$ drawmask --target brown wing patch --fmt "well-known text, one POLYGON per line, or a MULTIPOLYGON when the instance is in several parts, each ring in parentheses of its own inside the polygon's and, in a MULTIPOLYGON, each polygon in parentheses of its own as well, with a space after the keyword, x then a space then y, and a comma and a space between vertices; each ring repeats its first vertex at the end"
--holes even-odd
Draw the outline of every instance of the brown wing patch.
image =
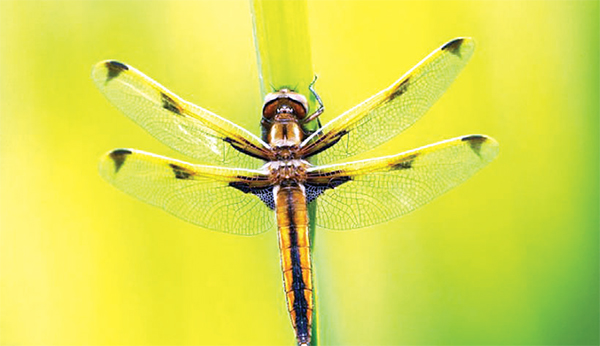
POLYGON ((176 101, 166 94, 161 92, 162 107, 178 115, 181 115, 183 111, 183 107, 176 102, 176 101))
POLYGON ((306 195, 307 203, 311 203, 313 201, 327 190, 330 189, 334 189, 341 185, 350 181, 352 181, 352 177, 343 174, 343 171, 339 170, 334 171, 314 173, 309 173, 305 185, 305 191, 306 195))
POLYGON ((222 139, 225 143, 229 143, 232 147, 240 152, 253 157, 256 158, 267 161, 275 159, 275 155, 269 155, 269 152, 262 150, 254 145, 244 138, 239 137, 235 138, 226 137, 222 139), (249 151, 247 148, 253 149, 249 151))
POLYGON ((169 164, 169 165, 173 171, 174 174, 177 179, 183 179, 181 180, 191 179, 194 174, 194 173, 187 169, 183 167, 173 164, 169 164))
POLYGON ((483 144, 484 143, 488 140, 485 136, 477 135, 470 135, 472 136, 468 136, 461 139, 463 141, 467 141, 473 151, 480 157, 481 157, 481 148, 483 144))
POLYGON ((273 188, 269 184, 268 179, 260 179, 250 180, 245 177, 238 177, 239 181, 228 182, 228 185, 244 193, 249 193, 254 195, 258 197, 268 207, 273 210, 275 209, 275 205, 273 193, 273 188))
POLYGON ((403 160, 400 162, 394 164, 390 167, 394 170, 397 170, 408 169, 412 168, 413 163, 416 158, 417 156, 418 158, 418 154, 413 154, 409 156, 408 156, 403 160))
POLYGON ((465 39, 459 38, 451 41, 447 43, 443 46, 442 45, 441 50, 446 50, 455 55, 459 57, 461 57, 460 49, 465 39))
POLYGON ((106 61, 105 65, 108 71, 106 78, 106 82, 108 82, 114 78, 120 75, 120 73, 129 69, 126 65, 120 62, 116 61, 106 61))
POLYGON ((330 132, 326 134, 316 142, 305 147, 301 148, 299 153, 302 158, 307 158, 313 156, 326 150, 334 145, 340 141, 348 132, 346 129, 335 132, 330 132))
POLYGON ((393 91, 390 95, 387 101, 388 102, 389 102, 400 96, 406 92, 408 88, 409 84, 410 78, 407 78, 398 85, 393 91))
POLYGON ((133 153, 129 150, 125 149, 116 149, 109 154, 109 157, 113 160, 115 168, 115 173, 117 173, 120 169, 124 163, 127 158, 128 154, 129 155, 133 153))

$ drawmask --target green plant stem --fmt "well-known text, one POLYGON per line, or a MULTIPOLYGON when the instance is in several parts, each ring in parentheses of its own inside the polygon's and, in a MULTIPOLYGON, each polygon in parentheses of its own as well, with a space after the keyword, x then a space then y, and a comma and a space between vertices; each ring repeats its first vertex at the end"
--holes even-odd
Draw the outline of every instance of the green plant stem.
MULTIPOLYGON (((306 0, 283 1, 271 0, 251 0, 254 34, 259 72, 261 93, 263 98, 267 93, 287 87, 308 97, 310 109, 315 110, 316 100, 308 88, 314 77, 311 57, 309 33, 307 4, 306 0)), ((312 332, 312 346, 318 346, 317 296, 316 281, 313 286, 314 306, 312 332)), ((316 206, 313 202, 309 207, 309 225, 311 253, 315 243, 315 234, 316 206)), ((313 121, 309 128, 311 130, 316 130, 317 122, 313 121)))

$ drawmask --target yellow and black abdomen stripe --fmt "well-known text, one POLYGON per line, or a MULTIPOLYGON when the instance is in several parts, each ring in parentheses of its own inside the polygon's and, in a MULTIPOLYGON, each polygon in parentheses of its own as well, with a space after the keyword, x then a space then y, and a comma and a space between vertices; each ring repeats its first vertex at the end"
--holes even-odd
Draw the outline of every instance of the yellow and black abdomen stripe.
POLYGON ((310 344, 312 320, 313 302, 312 270, 308 229, 308 222, 307 205, 304 190, 299 184, 288 186, 281 186, 275 189, 276 209, 281 260, 288 309, 296 334, 299 345, 306 345, 310 344))

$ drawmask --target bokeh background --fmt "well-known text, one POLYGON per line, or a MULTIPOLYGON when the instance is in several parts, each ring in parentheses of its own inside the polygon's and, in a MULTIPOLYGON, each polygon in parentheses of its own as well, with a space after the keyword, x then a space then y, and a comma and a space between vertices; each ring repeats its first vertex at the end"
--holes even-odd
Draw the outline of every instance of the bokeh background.
MULTIPOLYGON (((319 77, 317 87, 328 108, 323 118, 330 119, 393 82, 431 51, 453 37, 472 36, 479 42, 475 55, 452 87, 424 118, 398 138, 369 155, 390 154, 464 134, 482 133, 495 137, 502 147, 498 159, 468 182, 408 216, 368 229, 340 232, 318 229, 315 248, 322 344, 367 345, 598 345, 599 237, 599 1, 310 1, 308 5, 312 47, 313 62, 319 77)), ((11 1, 0 2, 0 227, 1 232, 0 339, 4 345, 67 345, 264 344, 293 345, 294 340, 282 293, 276 231, 253 237, 238 237, 200 229, 125 195, 102 181, 97 172, 98 157, 112 148, 130 147, 186 159, 158 142, 111 106, 95 88, 89 76, 94 62, 114 58, 137 67, 183 97, 257 133, 261 105, 249 5, 246 1, 11 1)))

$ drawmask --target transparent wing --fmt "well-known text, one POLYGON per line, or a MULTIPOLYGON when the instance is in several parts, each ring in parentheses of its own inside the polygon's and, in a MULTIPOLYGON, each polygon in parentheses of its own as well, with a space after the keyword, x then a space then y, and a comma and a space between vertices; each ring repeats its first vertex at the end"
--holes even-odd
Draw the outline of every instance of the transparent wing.
POLYGON ((268 187, 267 174, 258 170, 248 170, 196 165, 131 149, 117 149, 105 155, 101 160, 99 169, 102 177, 121 190, 150 204, 160 207, 184 220, 208 229, 239 235, 255 235, 275 228, 275 214, 255 193, 260 192, 264 194, 273 193, 268 187))
POLYGON ((264 164, 263 159, 268 159, 270 151, 269 146, 253 134, 231 122, 207 110, 185 101, 136 69, 132 67, 116 61, 102 61, 93 68, 92 77, 96 85, 111 103, 160 141, 174 149, 203 163, 236 167, 257 168, 264 164))
POLYGON ((381 223, 411 212, 466 180, 494 159, 498 152, 498 143, 492 138, 480 135, 470 135, 441 142, 397 155, 347 163, 310 168, 308 172, 307 197, 311 201, 318 196, 317 207, 317 225, 326 228, 342 230, 360 228, 381 223))
POLYGON ((303 156, 307 157, 317 154, 315 162, 319 164, 326 164, 342 160, 373 148, 396 136, 415 122, 439 99, 466 64, 474 51, 474 41, 469 38, 458 38, 447 43, 433 52, 392 85, 329 122, 304 141, 301 146, 303 156))

